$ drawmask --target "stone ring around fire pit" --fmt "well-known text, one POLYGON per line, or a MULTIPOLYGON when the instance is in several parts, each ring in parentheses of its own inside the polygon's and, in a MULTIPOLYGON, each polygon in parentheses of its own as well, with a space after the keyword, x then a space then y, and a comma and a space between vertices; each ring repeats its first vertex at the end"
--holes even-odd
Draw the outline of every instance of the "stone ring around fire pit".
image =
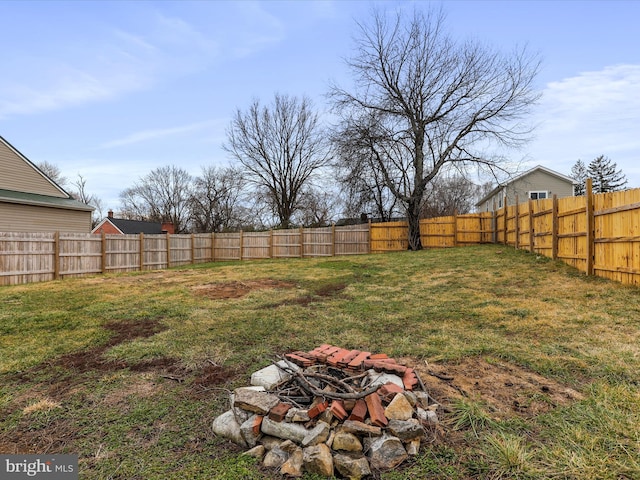
POLYGON ((328 477, 338 474, 349 479, 359 479, 378 471, 393 469, 418 452, 429 428, 433 429, 438 423, 437 411, 438 404, 426 391, 416 371, 383 354, 344 349, 326 344, 307 352, 298 351, 286 354, 282 359, 252 374, 250 386, 235 389, 230 396, 231 409, 215 419, 212 426, 214 433, 250 450, 245 453, 259 459, 265 467, 278 468, 281 474, 296 477, 308 472, 328 477))

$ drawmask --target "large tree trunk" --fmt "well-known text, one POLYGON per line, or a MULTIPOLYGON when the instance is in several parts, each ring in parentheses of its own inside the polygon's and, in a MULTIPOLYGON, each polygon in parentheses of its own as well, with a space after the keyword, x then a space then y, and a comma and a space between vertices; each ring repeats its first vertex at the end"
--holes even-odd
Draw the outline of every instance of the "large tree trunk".
POLYGON ((408 249, 414 251, 422 250, 422 247, 420 235, 420 225, 419 210, 418 205, 411 202, 407 210, 408 224, 408 249))

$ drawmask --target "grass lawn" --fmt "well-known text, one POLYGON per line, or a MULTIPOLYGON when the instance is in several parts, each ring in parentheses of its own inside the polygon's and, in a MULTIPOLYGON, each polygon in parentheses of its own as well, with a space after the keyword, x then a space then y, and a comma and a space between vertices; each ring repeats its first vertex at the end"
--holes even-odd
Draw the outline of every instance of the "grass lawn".
POLYGON ((431 442, 400 469, 376 476, 385 480, 431 478, 511 478, 640 479, 640 289, 585 276, 559 262, 497 245, 367 256, 218 263, 163 271, 102 276, 0 288, 0 453, 67 453, 80 455, 80 479, 242 479, 279 478, 278 473, 259 468, 235 446, 210 434, 211 421, 228 408, 228 390, 249 384, 249 374, 274 360, 276 355, 295 350, 309 350, 323 343, 387 354, 417 368, 430 393, 444 405, 439 413, 443 427, 431 433, 431 442))

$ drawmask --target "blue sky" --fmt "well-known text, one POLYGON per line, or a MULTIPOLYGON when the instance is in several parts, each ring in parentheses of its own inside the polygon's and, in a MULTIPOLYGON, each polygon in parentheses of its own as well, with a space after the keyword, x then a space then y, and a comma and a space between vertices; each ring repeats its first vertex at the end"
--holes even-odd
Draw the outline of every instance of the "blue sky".
MULTIPOLYGON (((230 159, 221 148, 231 117, 237 108, 245 109, 254 98, 270 103, 275 92, 311 97, 320 112, 328 109, 324 95, 331 80, 348 87, 352 81, 343 59, 351 55, 355 21, 367 21, 373 3, 362 1, 275 2, 173 1, 0 1, 0 66, 0 134, 35 163, 46 161, 57 165, 70 180, 80 174, 87 180, 87 190, 101 198, 105 208, 119 209, 118 193, 158 166, 178 165, 196 176, 204 165, 227 165, 230 159)), ((640 1, 458 1, 432 4, 445 8, 448 30, 459 39, 473 38, 507 51, 524 44, 543 58, 537 85, 544 95, 530 118, 537 127, 534 140, 522 150, 509 154, 514 161, 526 161, 528 166, 543 165, 567 175, 577 159, 587 162, 604 153, 626 173, 630 187, 640 187, 640 10, 640 1)), ((429 2, 376 2, 382 9, 429 7, 429 2)))

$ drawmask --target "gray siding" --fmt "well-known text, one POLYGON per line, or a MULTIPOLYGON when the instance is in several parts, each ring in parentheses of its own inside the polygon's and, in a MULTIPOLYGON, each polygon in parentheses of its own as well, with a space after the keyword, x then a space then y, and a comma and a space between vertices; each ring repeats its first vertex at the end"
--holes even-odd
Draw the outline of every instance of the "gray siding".
POLYGON ((507 205, 515 205, 517 195, 518 203, 522 203, 528 201, 530 192, 547 192, 547 198, 551 198, 554 194, 559 198, 569 197, 574 195, 573 183, 541 170, 536 170, 528 174, 507 184, 495 194, 487 200, 480 207, 480 211, 492 211, 494 203, 497 209, 503 206, 500 203, 506 193, 507 205))

